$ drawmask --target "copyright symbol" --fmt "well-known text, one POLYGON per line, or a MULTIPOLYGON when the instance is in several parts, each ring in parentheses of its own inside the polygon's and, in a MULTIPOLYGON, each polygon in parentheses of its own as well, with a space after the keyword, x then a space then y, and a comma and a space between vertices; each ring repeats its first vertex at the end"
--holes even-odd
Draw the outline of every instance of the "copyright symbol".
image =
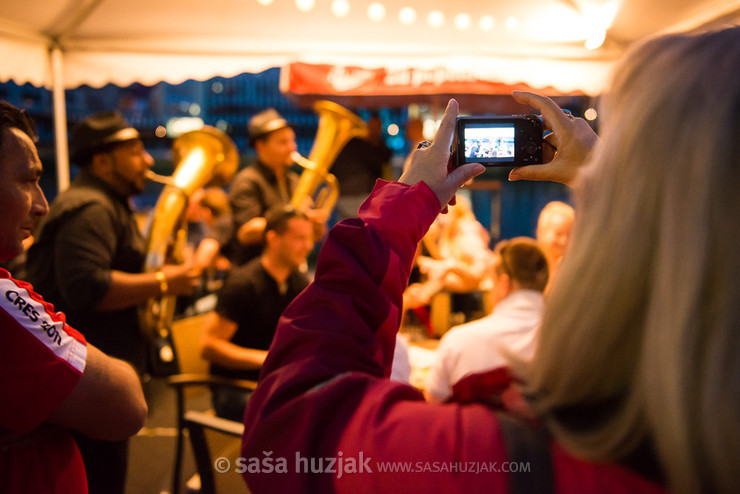
POLYGON ((225 473, 229 471, 230 467, 230 462, 228 458, 224 457, 220 457, 214 461, 214 468, 216 472, 221 473, 225 473))

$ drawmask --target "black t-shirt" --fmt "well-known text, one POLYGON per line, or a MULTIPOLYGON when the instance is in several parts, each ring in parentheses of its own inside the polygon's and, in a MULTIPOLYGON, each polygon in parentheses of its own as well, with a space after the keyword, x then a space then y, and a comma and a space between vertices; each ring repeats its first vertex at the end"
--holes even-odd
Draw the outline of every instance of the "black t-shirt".
MULTIPOLYGON (((236 323, 238 328, 230 342, 243 347, 268 350, 274 336, 279 317, 288 305, 308 284, 308 280, 298 271, 291 273, 286 282, 287 288, 285 292, 281 293, 277 283, 263 267, 260 258, 256 258, 245 265, 232 269, 219 292, 216 311, 219 315, 236 323)), ((257 380, 259 376, 259 370, 235 370, 212 364, 211 373, 222 376, 242 379, 257 380)))

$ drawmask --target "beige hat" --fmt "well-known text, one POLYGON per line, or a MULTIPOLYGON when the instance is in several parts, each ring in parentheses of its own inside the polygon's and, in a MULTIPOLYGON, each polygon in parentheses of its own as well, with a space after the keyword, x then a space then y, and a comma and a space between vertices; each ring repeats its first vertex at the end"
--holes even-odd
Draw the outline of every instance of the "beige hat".
POLYGON ((272 132, 283 128, 290 127, 287 121, 273 108, 269 108, 253 116, 248 123, 249 145, 254 146, 255 141, 261 137, 272 132))

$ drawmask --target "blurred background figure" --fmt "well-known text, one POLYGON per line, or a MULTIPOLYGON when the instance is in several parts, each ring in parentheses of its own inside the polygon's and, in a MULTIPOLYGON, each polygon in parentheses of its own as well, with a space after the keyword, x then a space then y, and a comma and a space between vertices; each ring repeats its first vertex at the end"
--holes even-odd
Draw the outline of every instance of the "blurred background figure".
MULTIPOLYGON (((88 341, 108 354, 130 362, 140 374, 149 373, 152 363, 150 349, 139 325, 138 306, 153 297, 165 295, 186 295, 192 293, 190 265, 166 265, 158 272, 142 273, 145 257, 145 241, 138 228, 130 202, 131 198, 143 192, 153 160, 145 148, 138 132, 117 112, 106 112, 91 116, 73 128, 70 144, 71 160, 80 167, 80 173, 71 186, 54 200, 27 257, 28 280, 58 309, 66 313, 69 322, 81 332, 88 341)), ((84 459, 91 493, 123 493, 126 474, 128 441, 102 441, 77 434, 75 438, 84 459)))
POLYGON ((231 263, 223 252, 230 239, 233 225, 227 194, 224 190, 218 187, 207 187, 195 191, 190 198, 186 212, 187 222, 187 245, 185 256, 192 265, 194 274, 199 276, 199 281, 192 296, 177 297, 177 313, 188 316, 206 312, 213 309, 215 302, 214 292, 219 289, 227 272, 231 269, 231 263))
POLYGON ((266 222, 265 215, 268 210, 289 203, 299 179, 299 175, 290 169, 294 163, 292 155, 297 149, 294 130, 284 118, 272 107, 252 116, 248 124, 249 144, 255 149, 256 159, 251 165, 237 173, 230 185, 229 194, 229 202, 233 217, 233 234, 229 248, 229 257, 233 265, 241 265, 259 256, 262 251, 262 243, 266 222))
POLYGON ((392 152, 385 143, 381 118, 377 115, 373 115, 367 120, 368 136, 364 138, 356 137, 349 140, 332 165, 330 171, 338 179, 340 190, 340 195, 336 205, 336 214, 339 219, 357 216, 357 210, 372 190, 377 178, 389 178, 390 172, 389 166, 392 152))
MULTIPOLYGON (((299 175, 290 169, 294 164, 293 154, 297 149, 295 132, 288 122, 272 107, 253 116, 248 123, 249 142, 256 152, 256 160, 252 165, 239 172, 232 181, 229 192, 229 201, 233 217, 233 235, 229 248, 229 257, 233 265, 241 265, 259 256, 261 252, 266 222, 265 215, 268 210, 290 203, 299 181, 299 175)), ((318 240, 325 232, 328 219, 323 211, 312 209, 310 203, 300 207, 314 224, 314 239, 318 240)))
POLYGON ((536 231, 536 238, 544 252, 547 258, 550 271, 550 283, 551 283, 559 266, 567 247, 570 236, 571 229, 575 218, 575 210, 569 205, 560 201, 552 201, 545 205, 539 214, 536 231))
POLYGON ((474 215, 469 201, 460 195, 455 205, 449 206, 447 214, 441 215, 435 221, 422 241, 422 245, 427 254, 419 257, 418 261, 421 271, 429 277, 443 280, 443 288, 458 293, 464 293, 477 290, 486 275, 492 259, 492 253, 489 247, 490 237, 488 233, 474 215))
POLYGON ((193 268, 199 271, 211 269, 228 270, 230 265, 225 257, 220 255, 221 247, 228 241, 228 237, 231 233, 231 212, 226 192, 222 189, 217 187, 208 187, 195 192, 190 200, 187 212, 188 220, 187 242, 193 262, 193 268))
POLYGON ((456 205, 449 207, 449 214, 439 215, 421 242, 421 252, 416 261, 424 287, 420 286, 409 287, 413 292, 425 296, 444 291, 451 294, 451 312, 464 314, 464 318, 462 322, 483 316, 484 302, 480 290, 488 287, 486 281, 491 272, 492 252, 489 247, 490 237, 487 231, 476 218, 468 200, 462 196, 458 196, 456 205))
POLYGON ((414 150, 418 144, 420 142, 425 139, 424 134, 424 126, 423 121, 419 118, 410 118, 406 125, 406 140, 410 150, 414 150))

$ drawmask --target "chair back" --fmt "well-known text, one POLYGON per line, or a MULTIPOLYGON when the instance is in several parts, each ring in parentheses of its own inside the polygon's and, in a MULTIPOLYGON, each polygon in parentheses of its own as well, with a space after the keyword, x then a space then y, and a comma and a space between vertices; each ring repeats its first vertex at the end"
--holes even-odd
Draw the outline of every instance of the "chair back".
POLYGON ((174 321, 172 327, 173 344, 177 353, 180 373, 169 377, 167 382, 176 391, 176 410, 177 426, 176 447, 173 471, 172 486, 172 494, 181 494, 185 438, 189 437, 200 482, 199 493, 204 494, 219 492, 230 494, 249 491, 240 474, 234 472, 235 462, 240 453, 241 438, 244 428, 244 424, 216 417, 210 405, 210 390, 214 387, 222 387, 252 391, 256 388, 257 382, 231 379, 210 375, 208 362, 201 357, 201 343, 208 313, 174 321), (229 472, 223 473, 214 472, 214 460, 221 457, 230 458, 232 467, 229 472), (196 410, 191 406, 197 401, 201 406, 196 410), (208 400, 207 409, 203 409, 204 398, 208 400))

